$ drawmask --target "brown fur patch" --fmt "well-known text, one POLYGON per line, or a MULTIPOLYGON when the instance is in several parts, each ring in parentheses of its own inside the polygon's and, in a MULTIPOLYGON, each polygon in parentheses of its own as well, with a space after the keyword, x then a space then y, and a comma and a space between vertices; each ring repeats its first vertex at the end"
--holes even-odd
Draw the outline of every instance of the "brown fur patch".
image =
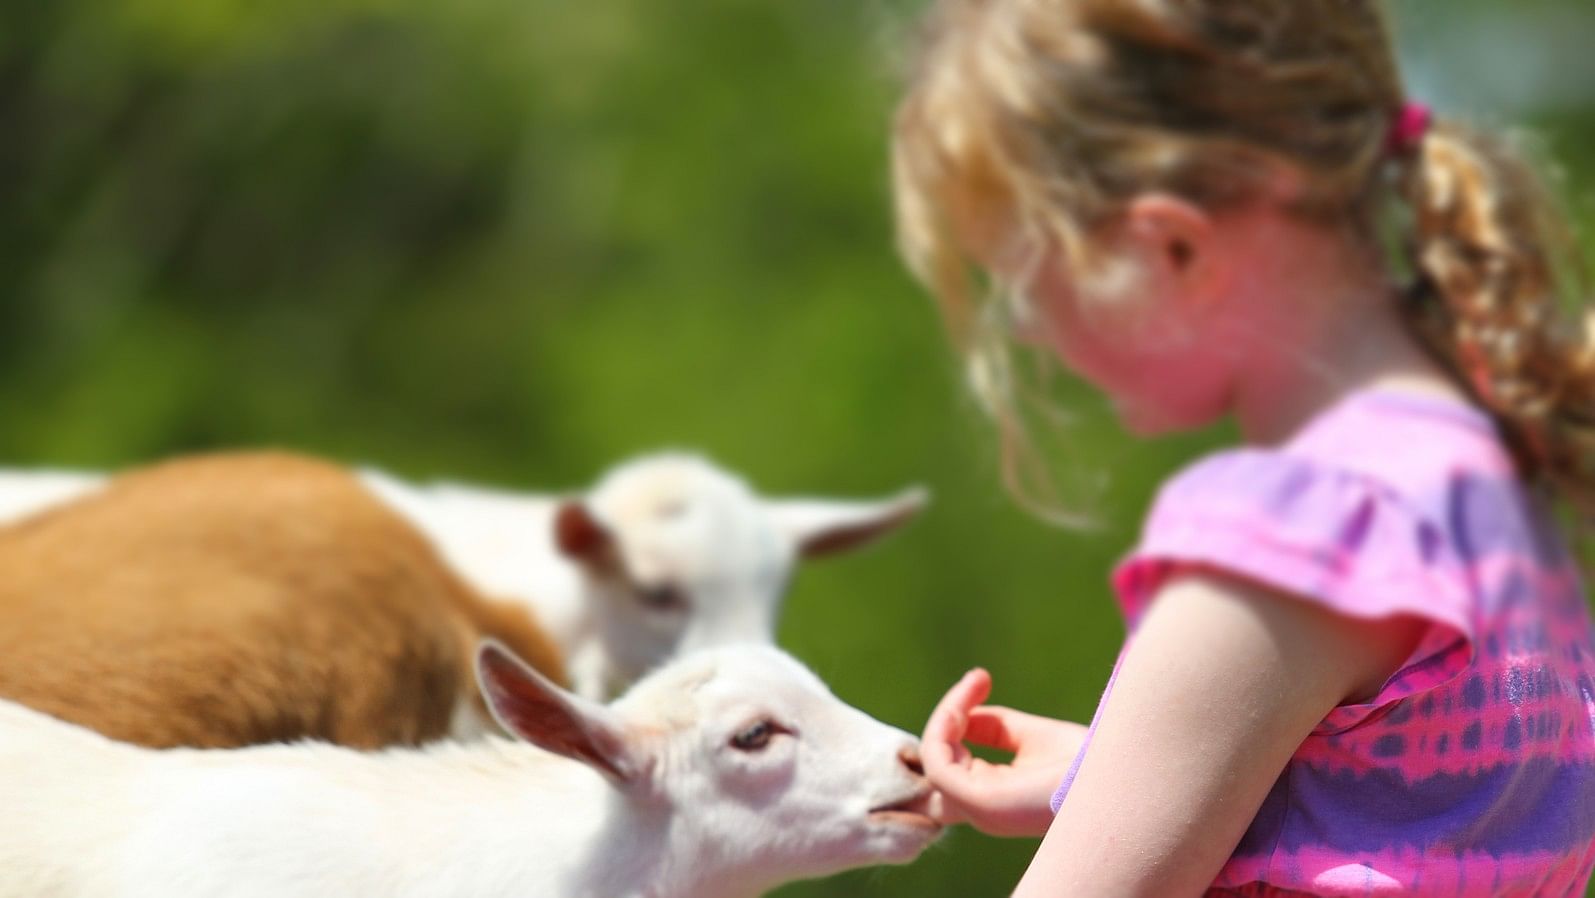
POLYGON ((421 533, 374 497, 349 471, 334 465, 289 454, 251 452, 181 459, 120 476, 101 492, 0 529, 0 695, 126 741, 147 745, 216 747, 310 738, 365 748, 422 742, 445 735, 457 701, 476 692, 472 668, 477 638, 493 635, 556 681, 566 678, 559 651, 523 607, 493 603, 480 596, 451 570, 421 533))

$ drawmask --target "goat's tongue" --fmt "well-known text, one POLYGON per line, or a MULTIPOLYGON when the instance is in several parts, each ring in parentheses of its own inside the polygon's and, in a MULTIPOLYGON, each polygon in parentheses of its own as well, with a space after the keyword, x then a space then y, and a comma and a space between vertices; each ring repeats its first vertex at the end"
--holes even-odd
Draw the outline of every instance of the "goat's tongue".
POLYGON ((927 789, 909 797, 889 804, 876 807, 871 810, 871 814, 896 813, 921 816, 934 819, 933 808, 933 797, 937 795, 934 790, 927 789))

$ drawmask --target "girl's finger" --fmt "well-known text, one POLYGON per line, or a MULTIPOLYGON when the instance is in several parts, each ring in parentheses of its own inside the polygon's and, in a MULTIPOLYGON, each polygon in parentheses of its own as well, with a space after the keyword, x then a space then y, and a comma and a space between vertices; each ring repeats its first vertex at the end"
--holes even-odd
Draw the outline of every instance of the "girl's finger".
POLYGON ((942 767, 964 763, 969 753, 961 741, 965 726, 963 715, 956 711, 938 709, 932 716, 922 737, 920 750, 922 762, 928 774, 934 776, 935 771, 942 767))
POLYGON ((989 706, 983 706, 970 710, 963 737, 972 743, 1011 752, 1017 751, 1022 740, 1010 723, 1010 718, 1002 712, 1008 710, 989 706))
POLYGON ((928 743, 920 750, 926 778, 939 794, 937 801, 942 809, 933 812, 933 816, 946 822, 956 822, 953 818, 961 814, 964 806, 980 803, 984 790, 979 778, 974 776, 965 751, 965 763, 951 763, 945 754, 937 754, 947 746, 936 746, 928 743))
POLYGON ((965 714, 979 706, 989 697, 992 684, 990 674, 982 668, 975 668, 966 673, 943 697, 937 707, 953 707, 965 714))
POLYGON ((945 693, 933 710, 922 737, 924 742, 961 742, 965 723, 969 711, 981 704, 989 694, 991 683, 989 673, 978 668, 967 673, 945 693))
POLYGON ((939 790, 934 790, 925 802, 927 814, 933 819, 943 824, 949 825, 965 822, 969 819, 962 806, 939 790))
POLYGON ((1017 751, 1022 744, 1038 736, 1044 736, 1059 725, 1057 721, 1002 706, 983 705, 969 711, 964 739, 974 743, 1008 751, 1017 751))
POLYGON ((978 790, 969 777, 970 752, 963 742, 968 723, 968 713, 989 694, 990 676, 983 670, 976 669, 966 674, 939 701, 926 725, 922 738, 920 752, 926 775, 934 785, 946 792, 949 801, 956 803, 974 797, 978 790))

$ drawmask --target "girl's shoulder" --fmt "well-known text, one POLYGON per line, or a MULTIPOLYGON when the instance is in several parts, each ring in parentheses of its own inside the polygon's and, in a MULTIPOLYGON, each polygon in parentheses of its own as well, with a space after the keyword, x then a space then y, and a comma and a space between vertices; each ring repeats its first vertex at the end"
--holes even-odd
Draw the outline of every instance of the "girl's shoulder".
POLYGON ((1278 451, 1284 456, 1319 463, 1330 469, 1360 473, 1401 491, 1422 492, 1438 477, 1468 475, 1516 482, 1516 467, 1494 420, 1479 407, 1445 396, 1377 387, 1353 393, 1318 416, 1278 451))
POLYGON ((1355 393, 1318 415, 1285 444, 1271 447, 1243 447, 1214 452, 1188 465, 1161 488, 1153 514, 1189 505, 1281 519, 1277 522, 1336 516, 1342 502, 1389 501, 1418 516, 1444 516, 1458 484, 1498 486, 1504 497, 1521 493, 1514 462, 1490 416, 1475 407, 1437 395, 1376 389, 1355 393))
POLYGON ((1132 622, 1172 571, 1191 565, 1220 569, 1361 617, 1413 612, 1467 633, 1473 604, 1468 585, 1469 557, 1487 541, 1549 560, 1558 545, 1517 480, 1512 459, 1487 414, 1443 397, 1383 391, 1355 393, 1315 419, 1290 441, 1277 447, 1246 447, 1218 452, 1195 461, 1164 485, 1148 517, 1138 546, 1115 573, 1116 593, 1132 622))

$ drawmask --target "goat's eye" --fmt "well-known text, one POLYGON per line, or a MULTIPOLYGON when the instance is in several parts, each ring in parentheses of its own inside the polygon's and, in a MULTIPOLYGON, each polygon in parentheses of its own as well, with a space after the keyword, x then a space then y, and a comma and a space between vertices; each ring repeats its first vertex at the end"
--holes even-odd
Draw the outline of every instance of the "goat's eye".
POLYGON ((666 584, 664 585, 640 587, 638 593, 641 603, 646 607, 656 610, 674 611, 683 610, 688 606, 684 593, 676 587, 666 584))
POLYGON ((772 738, 778 730, 777 726, 768 720, 761 720, 734 735, 731 740, 731 745, 738 750, 749 752, 761 750, 767 746, 772 738))

